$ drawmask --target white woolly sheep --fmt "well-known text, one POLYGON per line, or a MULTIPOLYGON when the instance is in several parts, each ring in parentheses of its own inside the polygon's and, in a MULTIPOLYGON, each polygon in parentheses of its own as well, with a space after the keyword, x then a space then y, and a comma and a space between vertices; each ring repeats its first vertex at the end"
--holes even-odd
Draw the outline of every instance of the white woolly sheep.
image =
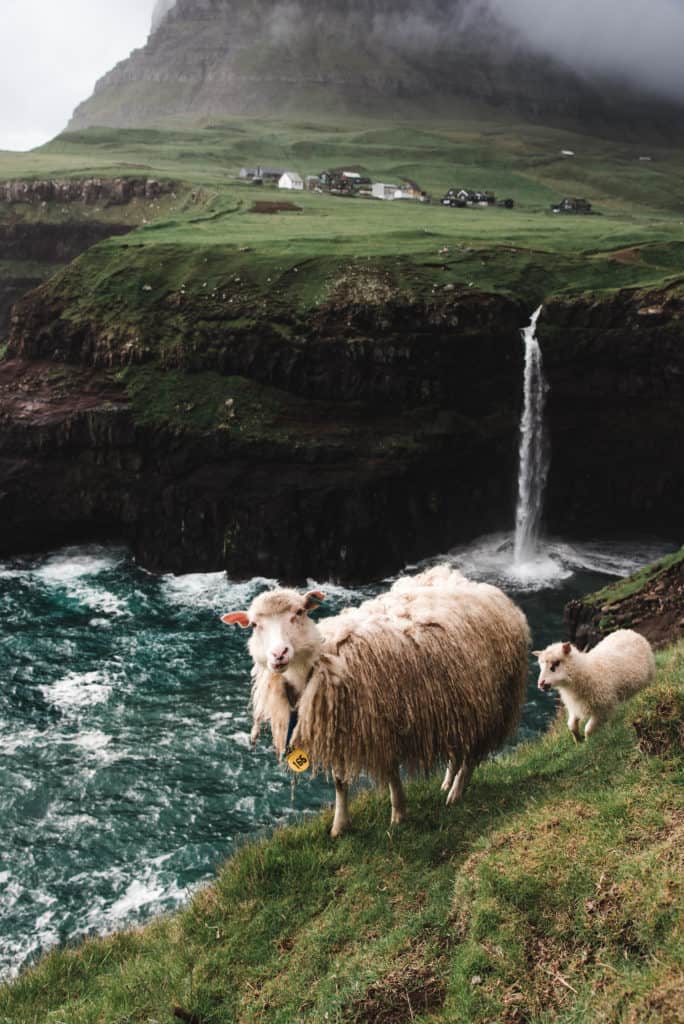
POLYGON ((439 761, 449 763, 443 785, 449 805, 461 796, 476 764, 503 744, 518 726, 528 674, 529 629, 524 615, 498 588, 469 581, 446 566, 438 566, 417 576, 398 580, 389 592, 315 624, 308 615, 325 597, 317 590, 304 595, 288 588, 267 592, 254 599, 249 611, 227 614, 222 621, 255 628, 248 644, 254 663, 252 674, 253 741, 258 737, 261 724, 269 722, 277 754, 284 756, 292 712, 296 710, 298 720, 289 746, 304 748, 314 770, 332 771, 337 791, 332 836, 337 836, 349 825, 348 788, 350 781, 366 772, 378 783, 389 783, 393 825, 401 821, 406 811, 400 773, 400 765, 411 772, 428 770, 439 761))
POLYGON ((553 688, 557 689, 568 714, 568 727, 577 742, 591 735, 597 727, 607 720, 620 704, 651 683, 655 675, 655 662, 650 644, 643 636, 631 630, 618 630, 599 642, 597 646, 587 653, 581 652, 570 643, 554 643, 544 650, 532 652, 540 663, 539 690, 546 692, 553 688), (586 722, 583 736, 579 728, 581 720, 586 722))

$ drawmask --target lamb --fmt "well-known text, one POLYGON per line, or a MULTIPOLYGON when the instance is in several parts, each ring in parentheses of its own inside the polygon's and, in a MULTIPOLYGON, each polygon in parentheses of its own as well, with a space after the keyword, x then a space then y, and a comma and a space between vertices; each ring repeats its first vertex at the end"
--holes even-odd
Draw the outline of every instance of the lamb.
POLYGON ((448 764, 442 788, 450 805, 461 797, 475 766, 488 754, 499 748, 518 726, 528 675, 529 628, 524 614, 496 587, 469 581, 447 566, 438 566, 414 577, 399 579, 387 593, 315 624, 309 616, 324 600, 323 592, 280 589, 261 594, 247 610, 223 615, 223 621, 254 629, 248 645, 254 662, 252 674, 253 741, 257 739, 262 723, 270 723, 275 748, 280 758, 292 747, 304 748, 314 770, 332 771, 336 792, 335 812, 331 835, 338 836, 349 826, 348 784, 363 772, 390 788, 392 825, 401 822, 406 809, 399 766, 411 772, 427 771, 439 760, 448 764))
POLYGON ((567 711, 568 727, 577 743, 588 737, 607 720, 620 704, 651 683, 655 675, 655 662, 650 643, 641 635, 629 629, 620 629, 601 640, 597 646, 587 653, 581 652, 570 643, 554 643, 544 650, 532 652, 540 663, 539 689, 544 692, 556 688, 567 711), (586 721, 583 736, 579 727, 581 721, 586 721))

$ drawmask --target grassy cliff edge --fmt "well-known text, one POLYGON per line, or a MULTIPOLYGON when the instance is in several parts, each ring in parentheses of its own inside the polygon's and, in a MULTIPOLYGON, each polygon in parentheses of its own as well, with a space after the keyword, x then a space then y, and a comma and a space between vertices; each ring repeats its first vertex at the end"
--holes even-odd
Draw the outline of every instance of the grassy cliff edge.
POLYGON ((187 1020, 201 1024, 322 1022, 390 1024, 437 1021, 515 1024, 522 1022, 665 1024, 683 1021, 684 953, 677 926, 682 908, 682 720, 684 716, 684 642, 658 654, 658 681, 591 741, 578 748, 560 722, 545 736, 479 768, 462 805, 446 810, 435 778, 416 782, 409 789, 410 820, 399 830, 388 832, 385 794, 365 793, 356 800, 354 832, 336 843, 328 838, 329 813, 245 846, 181 912, 154 921, 147 926, 53 952, 0 991, 1 1024, 145 1024, 187 1020))

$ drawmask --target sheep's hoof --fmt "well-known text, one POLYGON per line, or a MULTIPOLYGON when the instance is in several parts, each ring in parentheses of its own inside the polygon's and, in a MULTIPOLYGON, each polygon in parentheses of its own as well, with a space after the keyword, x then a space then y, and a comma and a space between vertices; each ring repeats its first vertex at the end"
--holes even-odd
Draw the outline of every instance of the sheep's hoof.
POLYGON ((391 817, 390 826, 398 826, 404 821, 405 817, 405 812, 399 812, 393 811, 391 817))
POLYGON ((451 787, 451 783, 446 778, 442 783, 440 788, 442 792, 447 792, 449 791, 451 787))
POLYGON ((576 744, 580 744, 584 741, 585 737, 578 731, 570 731, 576 744))
POLYGON ((344 823, 339 825, 334 824, 330 832, 330 836, 335 839, 340 837, 347 831, 349 827, 349 822, 344 823))

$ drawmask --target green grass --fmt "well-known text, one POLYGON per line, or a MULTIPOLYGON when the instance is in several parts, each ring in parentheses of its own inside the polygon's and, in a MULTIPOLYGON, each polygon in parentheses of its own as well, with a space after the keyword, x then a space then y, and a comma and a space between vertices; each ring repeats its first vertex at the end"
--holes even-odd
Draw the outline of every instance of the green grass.
POLYGON ((639 162, 643 147, 511 122, 464 120, 453 124, 340 120, 332 125, 294 119, 289 122, 234 118, 219 122, 170 122, 150 130, 93 129, 65 134, 30 154, 0 153, 0 179, 16 177, 147 175, 182 182, 175 197, 166 196, 152 205, 140 201, 127 207, 2 207, 1 218, 123 220, 140 226, 133 236, 112 239, 95 248, 59 278, 56 288, 70 299, 64 312, 66 319, 119 324, 128 335, 151 320, 160 339, 153 349, 163 352, 180 324, 186 332, 207 308, 210 321, 275 322, 281 313, 307 314, 334 298, 336 284, 350 275, 360 279, 388 281, 391 294, 415 301, 437 301, 445 286, 455 285, 511 295, 531 306, 557 294, 604 293, 623 288, 679 287, 684 275, 684 185, 681 150, 649 147, 652 163, 639 162), (490 188, 517 201, 515 210, 451 210, 442 207, 346 199, 310 194, 293 196, 301 211, 267 216, 251 212, 254 201, 284 198, 275 188, 258 189, 235 180, 241 166, 259 163, 288 167, 307 175, 331 166, 362 166, 376 181, 414 178, 437 199, 454 184, 490 188), (590 217, 554 216, 548 205, 566 194, 585 194, 603 215, 590 217), (193 313, 185 318, 167 309, 182 284, 193 313), (564 160, 560 148, 573 148, 577 156, 564 160))
MULTIPOLYGON (((480 768, 461 806, 447 811, 434 778, 409 787, 409 820, 400 829, 388 830, 388 801, 384 794, 365 793, 353 804, 353 832, 335 843, 328 837, 329 812, 242 848, 220 871, 216 882, 199 891, 186 909, 141 929, 55 951, 0 992, 1 1024, 170 1024, 177 1005, 205 1024, 266 1024, 439 1021, 461 1024, 675 1024, 684 986, 683 950, 677 924, 682 908, 682 751, 665 742, 658 757, 639 750, 631 720, 658 722, 666 705, 680 715, 684 688, 684 644, 658 656, 658 686, 632 703, 590 741, 578 747, 560 722, 545 737, 480 768)), ((305 805, 306 783, 297 798, 305 805)))
POLYGON ((650 564, 627 578, 619 580, 595 593, 587 596, 585 600, 593 605, 602 606, 618 603, 643 589, 646 584, 652 584, 669 568, 684 561, 684 547, 678 551, 666 556, 658 562, 650 564))

